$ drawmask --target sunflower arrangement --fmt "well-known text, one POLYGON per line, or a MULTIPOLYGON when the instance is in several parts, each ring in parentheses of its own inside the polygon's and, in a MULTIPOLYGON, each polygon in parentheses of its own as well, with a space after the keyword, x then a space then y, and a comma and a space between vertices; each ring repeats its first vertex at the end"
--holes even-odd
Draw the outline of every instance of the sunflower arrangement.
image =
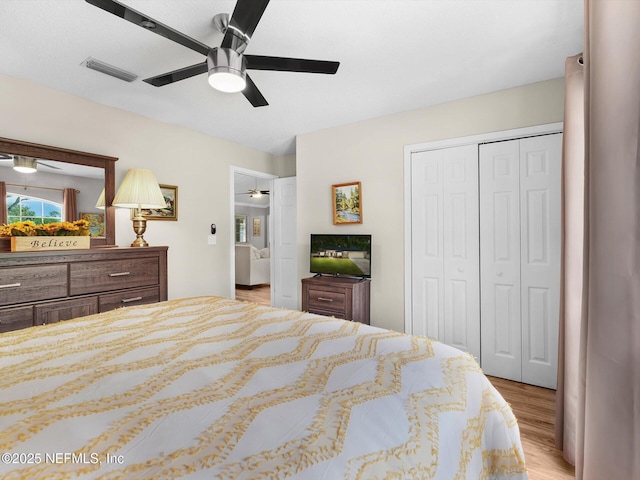
POLYGON ((71 222, 59 222, 44 224, 36 224, 31 221, 27 220, 8 224, 4 224, 0 225, 0 236, 88 236, 90 232, 89 229, 89 222, 86 220, 79 220, 71 222))

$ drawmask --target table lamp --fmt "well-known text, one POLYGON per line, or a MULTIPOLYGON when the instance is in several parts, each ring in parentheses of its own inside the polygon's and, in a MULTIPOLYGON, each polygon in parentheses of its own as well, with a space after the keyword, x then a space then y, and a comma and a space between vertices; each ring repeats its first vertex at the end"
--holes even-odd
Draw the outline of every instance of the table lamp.
POLYGON ((143 235, 146 230, 146 224, 147 220, 142 216, 142 208, 166 208, 166 203, 163 196, 155 176, 152 171, 143 169, 129 169, 113 200, 112 205, 116 207, 131 208, 135 208, 135 215, 132 220, 134 232, 136 233, 136 238, 131 245, 133 247, 145 247, 149 244, 144 240, 143 235))

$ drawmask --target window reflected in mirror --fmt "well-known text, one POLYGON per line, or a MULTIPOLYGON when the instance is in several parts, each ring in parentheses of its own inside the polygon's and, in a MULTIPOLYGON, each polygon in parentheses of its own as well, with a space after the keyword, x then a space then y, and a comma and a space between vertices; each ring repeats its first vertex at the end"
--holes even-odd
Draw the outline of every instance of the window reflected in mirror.
POLYGON ((30 220, 37 224, 88 219, 91 237, 101 238, 105 236, 105 228, 104 209, 95 207, 105 186, 105 170, 101 168, 57 161, 38 159, 34 162, 26 162, 36 170, 29 173, 24 173, 14 169, 15 159, 12 155, 0 153, 0 180, 6 183, 6 203, 8 223, 25 220, 30 220))

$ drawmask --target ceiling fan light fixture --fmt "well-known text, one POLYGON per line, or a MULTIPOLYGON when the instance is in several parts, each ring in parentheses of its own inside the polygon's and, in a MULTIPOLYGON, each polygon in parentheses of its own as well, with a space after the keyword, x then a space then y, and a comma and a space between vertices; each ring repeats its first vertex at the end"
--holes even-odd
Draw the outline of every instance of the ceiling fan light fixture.
POLYGON ((20 156, 14 156, 14 161, 13 159, 14 164, 13 169, 21 173, 33 173, 37 171, 37 161, 35 158, 20 156))
POLYGON ((210 85, 217 90, 228 93, 233 93, 243 91, 246 85, 245 60, 243 56, 232 49, 224 48, 214 48, 209 53, 207 57, 208 73, 208 80, 210 85))

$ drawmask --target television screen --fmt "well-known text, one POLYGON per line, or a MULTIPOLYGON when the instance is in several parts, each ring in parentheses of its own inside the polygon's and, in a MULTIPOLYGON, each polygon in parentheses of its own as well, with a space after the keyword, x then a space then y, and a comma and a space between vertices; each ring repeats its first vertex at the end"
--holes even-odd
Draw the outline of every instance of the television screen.
POLYGON ((311 234, 310 243, 310 273, 364 277, 371 277, 371 235, 351 234, 336 235, 324 234, 311 234))

